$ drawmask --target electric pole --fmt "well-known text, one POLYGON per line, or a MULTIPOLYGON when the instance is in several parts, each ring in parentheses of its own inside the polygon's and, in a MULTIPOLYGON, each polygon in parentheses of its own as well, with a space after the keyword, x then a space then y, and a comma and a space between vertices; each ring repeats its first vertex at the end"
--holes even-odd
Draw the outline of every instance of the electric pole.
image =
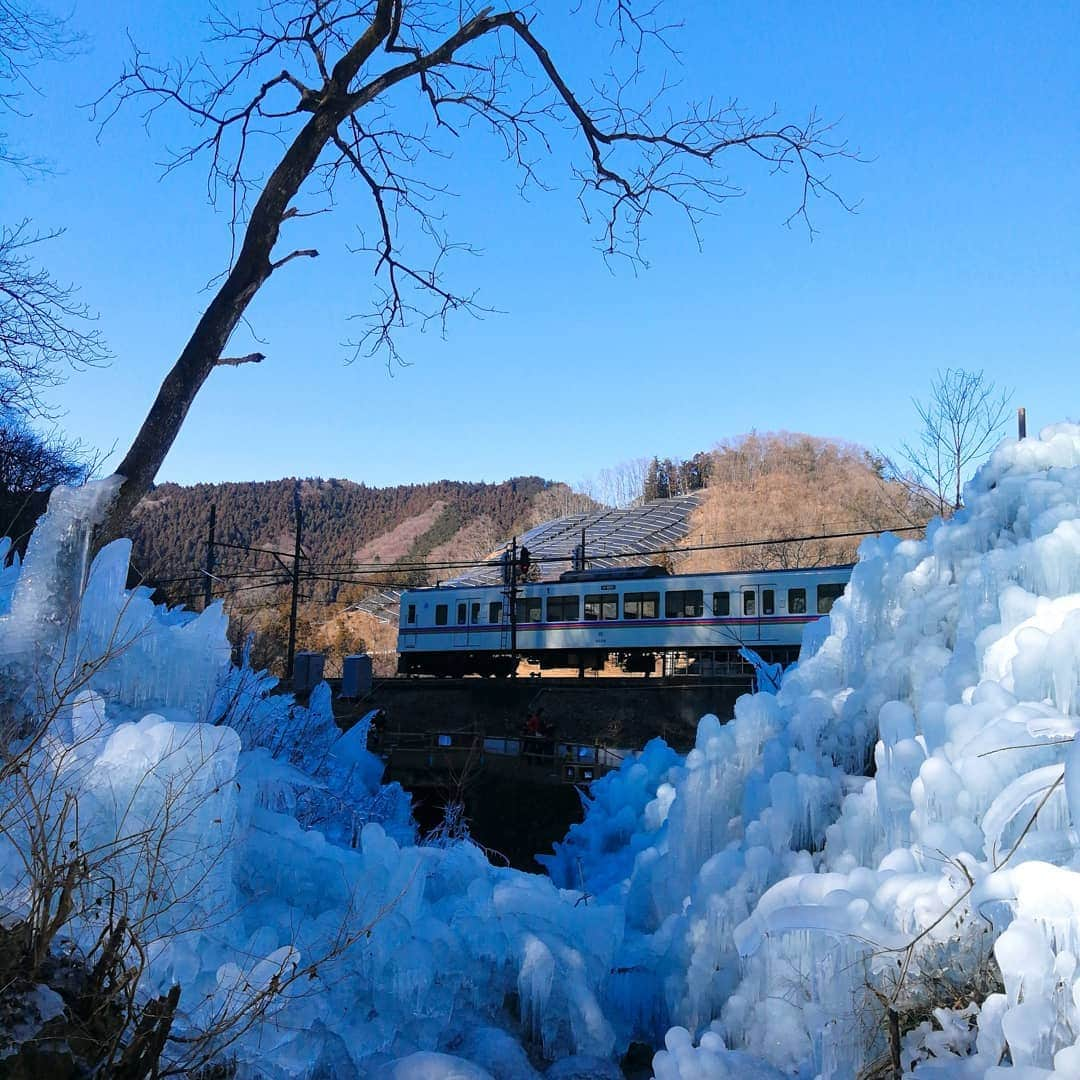
POLYGON ((286 678, 291 681, 294 673, 294 666, 298 609, 302 530, 302 512, 298 487, 294 489, 295 533, 294 559, 292 569, 292 586, 290 620, 288 646, 286 666, 286 678))
POLYGON ((213 575, 215 552, 216 506, 212 503, 209 513, 208 535, 206 546, 203 610, 207 608, 212 603, 213 575))
POLYGON ((517 648, 517 612, 516 608, 517 592, 517 553, 516 536, 512 540, 508 597, 510 624, 512 668, 511 676, 516 677, 518 663, 517 648))
MULTIPOLYGON (((580 557, 580 569, 583 573, 586 568, 586 527, 583 526, 581 532, 580 557)), ((579 654, 579 664, 578 675, 579 679, 584 679, 585 675, 585 657, 583 652, 579 654)))

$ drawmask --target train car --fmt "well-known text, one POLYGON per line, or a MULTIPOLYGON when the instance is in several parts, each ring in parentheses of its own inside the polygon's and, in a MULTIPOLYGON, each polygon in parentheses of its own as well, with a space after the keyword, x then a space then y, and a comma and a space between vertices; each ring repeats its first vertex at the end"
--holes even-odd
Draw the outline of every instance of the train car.
POLYGON ((669 575, 661 566, 629 567, 566 572, 556 582, 522 583, 516 587, 515 621, 510 619, 508 587, 452 585, 404 591, 401 597, 398 645, 400 674, 458 675, 511 675, 519 659, 550 668, 601 669, 612 658, 628 671, 652 671, 659 655, 679 653, 691 658, 738 657, 739 648, 746 645, 771 662, 796 660, 805 627, 828 612, 849 581, 851 565, 788 570, 669 575))

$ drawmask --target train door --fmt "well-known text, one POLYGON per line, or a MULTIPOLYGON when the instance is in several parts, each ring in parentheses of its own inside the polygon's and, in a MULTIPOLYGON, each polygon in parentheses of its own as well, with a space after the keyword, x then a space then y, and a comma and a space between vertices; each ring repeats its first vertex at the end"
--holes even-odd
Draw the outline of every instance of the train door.
POLYGON ((468 619, 469 605, 468 600, 455 601, 453 613, 455 623, 453 635, 453 644, 455 648, 467 647, 469 635, 468 619))
POLYGON ((468 622, 469 644, 475 646, 481 643, 482 639, 481 629, 483 624, 482 620, 483 608, 481 601, 477 600, 469 601, 468 622))
POLYGON ((776 619, 777 588, 770 582, 757 585, 741 587, 741 619, 740 624, 742 641, 751 644, 775 640, 777 624, 776 619))

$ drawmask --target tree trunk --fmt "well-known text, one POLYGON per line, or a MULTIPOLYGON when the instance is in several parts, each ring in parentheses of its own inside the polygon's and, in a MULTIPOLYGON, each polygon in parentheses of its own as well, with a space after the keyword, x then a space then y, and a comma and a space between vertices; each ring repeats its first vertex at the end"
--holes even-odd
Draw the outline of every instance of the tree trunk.
POLYGON ((252 212, 239 255, 228 276, 206 310, 181 355, 166 376, 148 414, 117 471, 124 479, 105 523, 95 540, 95 549, 123 534, 138 502, 148 492, 196 396, 217 363, 250 302, 275 270, 271 255, 290 204, 343 117, 345 111, 324 105, 304 126, 269 179, 252 212))
MULTIPOLYGON (((229 339, 254 296, 278 266, 289 260, 287 256, 275 263, 271 257, 291 203, 343 120, 384 89, 386 80, 376 80, 360 93, 349 95, 349 84, 391 29, 392 0, 379 0, 370 25, 334 67, 319 95, 300 107, 312 113, 272 172, 250 215, 237 261, 200 320, 186 347, 164 380, 147 417, 117 471, 124 479, 104 526, 95 539, 95 548, 122 534, 138 502, 148 492, 181 427, 194 398, 217 363, 229 339)), ((440 62, 449 57, 479 20, 473 19, 433 55, 440 62)))

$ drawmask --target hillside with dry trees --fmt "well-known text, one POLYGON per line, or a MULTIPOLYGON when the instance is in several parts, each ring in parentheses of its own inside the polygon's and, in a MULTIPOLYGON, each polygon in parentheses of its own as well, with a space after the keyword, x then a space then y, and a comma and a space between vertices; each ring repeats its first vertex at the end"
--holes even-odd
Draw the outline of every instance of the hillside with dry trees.
MULTIPOLYGON (((901 484, 887 478, 881 461, 863 447, 841 441, 788 432, 751 433, 720 442, 708 456, 708 479, 683 546, 687 547, 766 540, 773 543, 715 550, 688 550, 674 559, 678 572, 787 568, 854 562, 861 536, 827 540, 793 538, 894 529, 924 523, 926 505, 901 484)), ((919 535, 912 530, 903 536, 919 535)))

